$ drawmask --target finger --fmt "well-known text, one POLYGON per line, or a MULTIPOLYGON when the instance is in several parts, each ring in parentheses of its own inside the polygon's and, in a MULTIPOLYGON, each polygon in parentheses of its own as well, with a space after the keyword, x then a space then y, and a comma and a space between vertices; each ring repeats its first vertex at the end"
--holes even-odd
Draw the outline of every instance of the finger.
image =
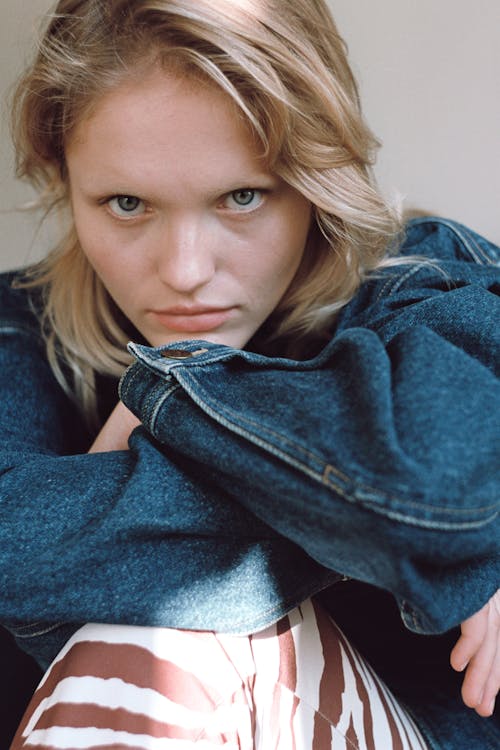
POLYGON ((498 683, 500 666, 498 662, 499 658, 499 629, 494 617, 488 616, 488 625, 485 636, 481 645, 468 664, 462 688, 462 696, 465 704, 476 709, 480 715, 491 715, 491 704, 499 689, 498 683))
POLYGON ((458 640, 450 655, 450 665, 458 672, 462 672, 467 666, 472 658, 479 649, 483 639, 475 638, 470 638, 462 635, 458 640))
POLYGON ((496 652, 490 668, 490 672, 485 685, 483 695, 480 703, 476 707, 476 711, 482 716, 489 716, 493 713, 495 706, 495 701, 500 689, 500 637, 497 633, 496 644, 496 652))
POLYGON ((488 604, 461 624, 461 635, 452 651, 450 655, 450 662, 452 667, 459 672, 463 671, 472 658, 479 650, 486 636, 488 624, 488 604))
POLYGON ((486 685, 481 703, 476 708, 477 713, 482 716, 491 716, 495 709, 495 704, 500 688, 500 657, 497 652, 496 665, 492 671, 486 685))

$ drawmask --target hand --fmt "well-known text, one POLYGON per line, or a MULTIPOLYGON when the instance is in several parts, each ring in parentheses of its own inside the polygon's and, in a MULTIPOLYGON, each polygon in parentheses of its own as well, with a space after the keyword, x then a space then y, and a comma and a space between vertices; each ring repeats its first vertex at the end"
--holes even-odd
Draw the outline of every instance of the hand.
POLYGON ((497 694, 500 688, 500 588, 481 610, 466 620, 461 625, 461 635, 451 653, 450 661, 453 668, 458 671, 466 671, 462 689, 462 697, 466 705, 475 709, 480 716, 487 717, 493 713, 497 694))
POLYGON ((116 450, 128 450, 128 439, 134 428, 141 423, 127 408, 120 400, 114 409, 100 431, 88 452, 90 453, 111 451, 116 450))

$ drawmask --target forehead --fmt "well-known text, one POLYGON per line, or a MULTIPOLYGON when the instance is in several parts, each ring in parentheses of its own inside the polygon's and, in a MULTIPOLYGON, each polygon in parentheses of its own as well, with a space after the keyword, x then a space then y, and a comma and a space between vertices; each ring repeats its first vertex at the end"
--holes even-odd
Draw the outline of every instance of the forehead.
POLYGON ((95 168, 99 162, 108 170, 123 173, 147 173, 162 164, 181 176, 191 170, 199 171, 200 180, 206 172, 267 170, 262 155, 262 149, 241 111, 229 96, 214 84, 182 76, 170 74, 156 68, 139 81, 134 78, 124 81, 99 99, 88 114, 76 126, 66 144, 67 165, 78 163, 82 168, 91 164, 95 168))

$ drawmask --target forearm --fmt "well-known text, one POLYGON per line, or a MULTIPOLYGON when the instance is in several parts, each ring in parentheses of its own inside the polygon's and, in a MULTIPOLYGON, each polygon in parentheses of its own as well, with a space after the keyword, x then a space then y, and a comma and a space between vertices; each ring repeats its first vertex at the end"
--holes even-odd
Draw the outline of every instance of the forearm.
POLYGON ((124 378, 121 390, 123 399, 166 450, 175 449, 193 463, 193 473, 210 465, 216 487, 232 496, 324 566, 391 591, 398 598, 407 626, 425 632, 444 631, 479 609, 495 591, 500 573, 496 444, 490 440, 495 421, 493 406, 500 394, 492 373, 475 359, 439 338, 434 332, 411 330, 393 340, 388 348, 370 331, 356 330, 347 333, 317 362, 275 361, 210 345, 207 352, 180 362, 146 349, 135 349, 140 360, 124 378), (467 409, 456 411, 458 399, 467 409), (465 394, 469 394, 474 407, 470 409, 465 394))
POLYGON ((0 338, 0 397, 3 403, 0 466, 0 619, 15 631, 17 623, 98 621, 246 632, 258 629, 286 611, 286 601, 321 588, 338 577, 311 561, 292 544, 282 539, 220 490, 215 490, 208 472, 197 475, 177 455, 164 456, 156 442, 140 429, 132 436, 130 450, 64 456, 73 431, 83 429, 50 372, 41 349, 28 337, 21 340, 15 334, 0 338), (283 602, 275 593, 283 591, 283 602))
POLYGON ((131 432, 140 425, 140 421, 120 401, 116 406, 94 440, 88 452, 91 453, 106 452, 116 450, 128 450, 128 444, 131 432))

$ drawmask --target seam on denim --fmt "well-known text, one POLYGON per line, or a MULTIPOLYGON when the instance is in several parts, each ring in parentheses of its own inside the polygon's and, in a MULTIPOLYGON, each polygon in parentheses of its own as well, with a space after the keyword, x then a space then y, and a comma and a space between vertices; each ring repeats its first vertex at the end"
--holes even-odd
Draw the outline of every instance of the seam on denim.
MULTIPOLYGON (((372 487, 358 480, 354 480, 329 462, 279 433, 230 409, 217 404, 229 417, 233 417, 233 421, 228 420, 225 426, 233 426, 236 431, 239 426, 235 423, 238 418, 253 428, 264 429, 269 435, 279 439, 281 443, 287 444, 292 448, 294 448, 323 467, 321 474, 308 466, 303 464, 293 456, 286 453, 283 449, 268 443, 264 439, 252 432, 243 431, 239 434, 245 437, 249 436, 259 440, 262 447, 278 450, 280 454, 289 458, 297 468, 305 468, 310 475, 324 483, 335 486, 343 495, 348 496, 344 489, 330 478, 332 473, 341 479, 359 488, 355 497, 364 500, 369 503, 374 503, 379 498, 396 501, 415 508, 427 507, 417 502, 402 500, 394 495, 372 487), (364 489, 368 494, 363 497, 361 493, 364 489)), ((432 509, 455 515, 470 513, 472 509, 453 509, 437 506, 432 509)), ((210 399, 205 395, 207 406, 212 416, 217 420, 218 415, 215 409, 209 405, 210 399)), ((499 506, 495 504, 473 509, 488 512, 494 510, 499 506)), ((185 388, 195 401, 197 400, 190 388, 185 388)), ((200 400, 198 405, 203 405, 200 400)))
POLYGON ((488 257, 484 254, 476 241, 464 231, 461 231, 456 227, 446 221, 441 221, 442 225, 447 227, 461 242, 464 248, 476 263, 482 265, 484 264, 484 259, 488 257))
POLYGON ((154 410, 156 405, 161 397, 164 390, 163 382, 156 382, 151 389, 147 393, 146 397, 141 406, 141 414, 147 421, 148 425, 151 423, 150 414, 154 410))
MULTIPOLYGON (((62 621, 47 626, 40 630, 35 632, 27 633, 18 633, 17 630, 12 629, 12 633, 19 639, 28 639, 36 637, 47 634, 58 628, 66 623, 62 621)), ((28 625, 23 627, 29 627, 28 625)))
POLYGON ((375 303, 378 303, 382 297, 394 292, 412 276, 419 272, 423 268, 427 268, 429 264, 422 262, 413 266, 403 274, 399 275, 395 278, 388 279, 380 291, 376 298, 375 303))
MULTIPOLYGON (((239 429, 237 423, 239 419, 250 427, 262 430, 282 443, 290 446, 310 460, 318 464, 321 469, 315 470, 311 468, 310 470, 315 478, 323 479, 326 464, 325 460, 308 449, 269 427, 264 427, 262 423, 251 419, 233 410, 226 406, 222 406, 219 401, 215 403, 228 417, 227 422, 225 419, 225 426, 232 425, 235 429, 239 429)), ((191 398, 218 422, 218 414, 212 399, 208 395, 204 389, 200 388, 201 393, 204 394, 205 401, 201 400, 187 382, 182 381, 182 385, 191 398)), ((244 437, 248 434, 252 435, 258 440, 262 440, 261 447, 267 447, 268 443, 254 433, 245 430, 241 433, 244 437)), ((279 450, 278 446, 273 446, 279 450)), ((341 475, 340 470, 337 474, 341 475)))
POLYGON ((378 503, 371 503, 355 493, 351 496, 346 494, 342 495, 350 502, 359 503, 364 507, 387 518, 412 526, 423 529, 447 531, 470 531, 484 527, 493 521, 498 515, 498 511, 493 507, 489 515, 485 516, 484 511, 489 509, 488 507, 476 509, 482 512, 482 518, 475 520, 461 520, 457 518, 451 518, 447 520, 425 519, 416 513, 417 510, 423 510, 430 516, 438 512, 451 516, 455 514, 468 512, 464 510, 441 508, 434 506, 430 507, 419 503, 398 498, 395 498, 391 501, 402 506, 402 510, 398 511, 378 503), (412 507, 415 512, 411 514, 412 507))
MULTIPOLYGON (((137 361, 143 364, 157 375, 160 374, 164 376, 178 369, 183 369, 195 366, 207 365, 215 363, 221 360, 229 359, 233 358, 236 351, 232 350, 217 351, 210 355, 208 353, 201 355, 203 361, 200 361, 200 357, 178 361, 171 360, 171 362, 153 349, 153 353, 144 352, 137 348, 135 344, 131 343, 129 347, 137 361)), ((185 347, 186 352, 190 351, 190 347, 185 347)), ((169 351, 166 347, 160 351, 169 351)))
POLYGON ((350 481, 348 476, 332 465, 330 464, 326 464, 323 473, 322 482, 327 485, 330 483, 330 476, 332 473, 337 476, 343 481, 347 482, 350 481))
MULTIPOLYGON (((458 288, 455 282, 449 275, 439 264, 444 262, 433 259, 428 259, 412 266, 411 270, 402 275, 397 276, 396 278, 388 279, 376 297, 373 304, 377 304, 381 301, 382 297, 395 292, 399 290, 406 281, 421 271, 429 272, 429 270, 434 271, 435 277, 447 282, 448 291, 458 288)), ((376 329, 376 323, 369 326, 374 330, 376 329)), ((426 277, 424 280, 429 281, 426 277)))
MULTIPOLYGON (((204 390, 199 388, 205 399, 191 388, 189 383, 183 381, 182 387, 202 410, 220 424, 287 463, 329 489, 333 489, 348 502, 361 503, 372 510, 387 517, 424 528, 448 530, 464 530, 478 528, 491 522, 498 514, 498 504, 465 509, 451 508, 436 506, 431 507, 413 500, 404 499, 385 491, 370 487, 358 480, 354 480, 328 462, 282 435, 231 410, 217 402, 217 408, 212 407, 211 400, 204 390), (249 426, 263 430, 277 438, 282 442, 296 448, 304 455, 314 459, 321 467, 320 471, 314 469, 284 449, 269 442, 250 429, 245 429, 241 422, 246 422, 249 426), (428 520, 404 514, 402 510, 397 510, 380 505, 380 501, 399 505, 405 508, 433 513, 440 512, 455 519, 451 521, 428 520), (331 479, 332 473, 340 479, 346 477, 346 483, 352 486, 348 489, 331 479), (473 513, 477 520, 459 521, 458 516, 473 513), (478 512, 482 514, 483 518, 477 519, 478 512), (324 482, 326 475, 328 482, 324 482)), ((171 393, 170 389, 162 400, 162 405, 171 393)), ((160 410, 156 410, 156 417, 160 410)))
MULTIPOLYGON (((171 363, 164 367, 166 360, 158 354, 154 348, 151 353, 145 352, 134 353, 135 344, 131 343, 129 348, 136 360, 123 374, 118 388, 124 387, 126 380, 131 376, 127 373, 138 364, 143 366, 156 376, 166 380, 170 377, 175 377, 175 373, 194 368, 200 368, 237 358, 241 359, 248 365, 252 367, 259 366, 261 358, 264 364, 262 369, 266 370, 271 368, 276 369, 276 358, 272 365, 266 366, 269 358, 244 350, 238 350, 225 347, 223 351, 212 355, 204 354, 193 358, 171 363)), ((320 353, 308 360, 294 360, 286 358, 277 358, 281 363, 278 369, 288 371, 295 371, 306 372, 319 366, 330 359, 329 346, 326 346, 320 353)), ((160 351, 166 351, 165 347, 160 351)))
POLYGON ((158 418, 159 413, 161 410, 166 400, 175 392, 182 387, 177 383, 175 383, 166 390, 157 400, 155 406, 152 411, 151 416, 148 418, 149 428, 152 434, 156 436, 156 425, 158 418))
MULTIPOLYGON (((277 432, 268 428, 262 428, 262 424, 240 415, 227 407, 222 407, 222 409, 235 419, 238 417, 242 418, 248 424, 255 428, 261 428, 282 442, 287 442, 291 446, 322 467, 325 467, 325 461, 314 453, 277 432)), ((216 414, 215 410, 209 405, 212 401, 205 392, 205 402, 201 402, 194 393, 192 388, 186 382, 177 381, 175 386, 171 386, 161 397, 161 403, 155 409, 155 423, 157 418, 160 407, 166 400, 173 391, 180 387, 184 388, 191 397, 193 401, 202 407, 203 411, 208 411, 201 405, 206 402, 211 415, 216 414)), ((315 472, 315 476, 321 477, 325 469, 322 468, 321 472, 315 472)), ((233 425, 233 422, 228 423, 233 425)))
POLYGON ((440 218, 439 223, 446 227, 459 238, 459 239, 476 263, 482 265, 490 265, 496 263, 465 228, 458 227, 452 222, 440 218))
MULTIPOLYGON (((142 374, 141 369, 132 365, 121 378, 119 382, 118 391, 119 395, 122 400, 126 399, 131 390, 136 382, 142 374)), ((167 374, 157 383, 153 385, 152 390, 148 395, 143 403, 143 408, 148 412, 151 408, 150 403, 156 400, 157 396, 157 392, 161 392, 163 390, 165 382, 170 382, 172 378, 171 374, 167 374)), ((157 370, 153 374, 158 375, 157 370)))
MULTIPOLYGON (((176 371, 188 370, 193 368, 204 367, 237 358, 241 359, 247 364, 253 367, 261 364, 260 359, 264 365, 262 369, 276 368, 276 359, 282 363, 279 369, 290 370, 308 371, 318 366, 318 362, 323 362, 329 358, 327 347, 314 357, 307 360, 295 360, 287 358, 274 358, 273 365, 265 366, 270 358, 248 351, 224 347, 223 351, 218 351, 213 354, 203 354, 196 357, 171 362, 167 364, 166 358, 161 356, 156 349, 152 349, 152 353, 146 352, 133 353, 138 363, 145 366, 148 370, 165 379, 169 376, 174 376, 176 371)), ((134 352, 135 344, 130 344, 130 350, 134 352)), ((164 346, 160 351, 168 351, 164 346)), ((126 379, 127 372, 121 378, 126 379)), ((191 351, 188 346, 185 351, 191 351)))
MULTIPOLYGON (((397 496, 382 490, 371 487, 358 479, 354 480, 335 466, 316 454, 278 432, 267 427, 263 427, 262 422, 257 422, 227 407, 222 407, 218 401, 217 405, 229 416, 225 426, 233 426, 234 431, 238 430, 237 419, 256 429, 263 430, 271 436, 277 438, 281 443, 286 444, 318 463, 322 468, 321 473, 303 464, 292 455, 286 453, 277 446, 270 444, 254 432, 243 430, 240 434, 244 437, 254 438, 261 441, 261 446, 267 448, 274 448, 282 454, 289 457, 298 468, 305 468, 310 470, 312 476, 328 486, 332 485, 345 492, 338 484, 331 480, 331 473, 341 480, 359 488, 357 495, 369 503, 375 503, 377 498, 385 498, 390 501, 402 502, 416 508, 427 507, 417 502, 402 500, 397 496), (363 490, 369 494, 362 495, 363 490)), ((216 409, 211 404, 212 400, 202 388, 201 392, 205 394, 205 402, 198 400, 193 390, 184 382, 183 386, 194 401, 218 421, 218 415, 216 409)), ((470 513, 472 509, 452 509, 442 506, 434 506, 433 510, 437 510, 455 515, 470 513)), ((498 510, 498 503, 474 509, 488 512, 498 510)))
POLYGON ((475 262, 480 265, 496 265, 497 260, 492 257, 482 248, 474 237, 469 233, 465 227, 459 226, 454 222, 440 217, 433 217, 429 220, 425 219, 418 219, 413 223, 418 224, 432 223, 439 224, 445 227, 450 231, 458 238, 475 262))
POLYGON ((118 388, 118 392, 122 400, 127 396, 135 381, 141 372, 137 369, 134 369, 132 364, 125 372, 122 376, 119 382, 118 388))
POLYGON ((46 622, 42 621, 33 621, 35 622, 31 622, 24 625, 16 625, 16 632, 30 629, 41 624, 46 625, 46 622))
POLYGON ((413 632, 423 633, 427 632, 427 628, 425 628, 422 622, 421 617, 415 610, 406 600, 402 599, 399 605, 401 616, 405 623, 409 623, 413 632))

